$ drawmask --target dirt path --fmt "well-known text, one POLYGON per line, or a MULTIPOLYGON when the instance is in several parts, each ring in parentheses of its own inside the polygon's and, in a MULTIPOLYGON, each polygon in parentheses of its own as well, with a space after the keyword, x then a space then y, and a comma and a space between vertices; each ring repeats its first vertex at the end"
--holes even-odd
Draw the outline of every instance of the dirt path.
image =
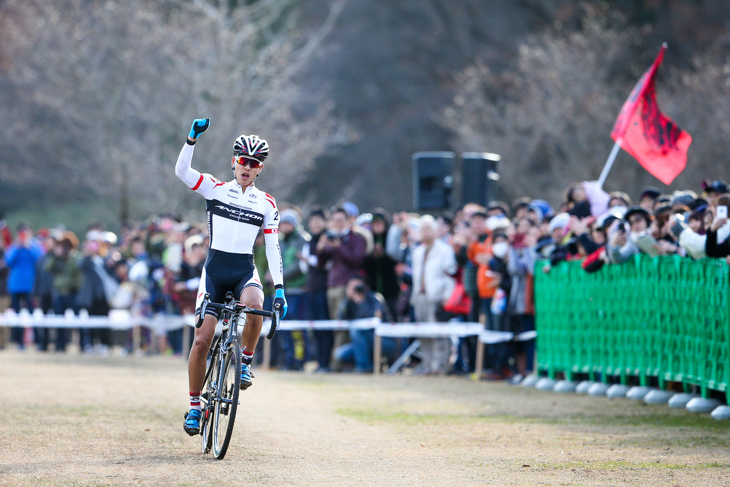
POLYGON ((498 384, 474 383, 464 379, 293 374, 256 372, 255 386, 243 395, 246 412, 239 411, 231 449, 222 463, 199 453, 199 439, 186 437, 181 427, 187 392, 185 362, 171 358, 99 358, 2 351, 0 355, 0 385, 7 412, 0 433, 0 485, 212 485, 224 482, 236 485, 730 485, 730 425, 664 407, 647 407, 632 402, 550 394, 498 384))

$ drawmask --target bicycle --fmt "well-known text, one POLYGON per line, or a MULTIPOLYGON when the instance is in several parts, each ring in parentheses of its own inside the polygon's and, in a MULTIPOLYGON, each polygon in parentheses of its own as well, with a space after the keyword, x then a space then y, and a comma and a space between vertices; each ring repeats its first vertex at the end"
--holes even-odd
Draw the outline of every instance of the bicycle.
POLYGON ((210 362, 206 371, 201 395, 202 411, 200 433, 202 437, 201 448, 203 454, 207 454, 212 450, 214 457, 219 460, 223 459, 227 451, 233 431, 239 396, 241 365, 241 347, 238 336, 238 320, 242 313, 273 318, 267 338, 271 340, 279 327, 279 310, 268 311, 253 309, 234 299, 233 293, 227 292, 224 304, 209 301, 209 294, 205 294, 196 328, 201 327, 207 307, 219 310, 221 314, 222 332, 213 342, 210 362))

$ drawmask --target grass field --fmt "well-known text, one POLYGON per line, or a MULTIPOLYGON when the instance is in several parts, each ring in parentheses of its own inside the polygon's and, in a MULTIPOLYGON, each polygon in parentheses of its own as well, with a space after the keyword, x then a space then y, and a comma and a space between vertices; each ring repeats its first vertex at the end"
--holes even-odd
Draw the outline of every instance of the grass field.
POLYGON ((257 372, 254 385, 242 397, 231 448, 222 462, 200 454, 199 439, 186 436, 181 427, 187 396, 185 361, 173 358, 93 357, 0 351, 0 384, 5 407, 0 435, 0 485, 293 485, 624 485, 711 486, 730 485, 730 424, 662 406, 646 406, 635 402, 539 392, 497 383, 475 383, 461 378, 385 377, 257 372))

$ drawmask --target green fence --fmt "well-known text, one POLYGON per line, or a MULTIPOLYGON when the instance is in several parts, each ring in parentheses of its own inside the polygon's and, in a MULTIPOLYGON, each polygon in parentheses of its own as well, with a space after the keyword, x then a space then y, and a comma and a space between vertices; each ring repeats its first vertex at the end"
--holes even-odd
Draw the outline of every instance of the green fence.
POLYGON ((538 369, 553 377, 561 371, 570 381, 575 373, 588 373, 592 378, 607 382, 612 375, 626 385, 630 377, 638 377, 640 385, 648 385, 648 378, 656 377, 662 390, 667 381, 682 382, 687 390, 692 385, 699 386, 704 397, 712 390, 726 392, 730 381, 730 321, 728 267, 724 260, 708 259, 697 261, 677 256, 655 257, 638 256, 622 265, 607 265, 595 273, 586 273, 577 262, 560 263, 547 274, 541 271, 544 262, 537 263, 535 274, 536 325, 538 330, 537 351, 538 369))

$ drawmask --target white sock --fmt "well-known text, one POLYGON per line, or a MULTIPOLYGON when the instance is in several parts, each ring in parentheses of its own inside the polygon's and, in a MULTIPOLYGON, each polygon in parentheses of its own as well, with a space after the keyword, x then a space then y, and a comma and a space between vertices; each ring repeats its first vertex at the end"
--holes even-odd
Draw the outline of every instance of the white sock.
POLYGON ((191 392, 190 395, 190 410, 202 410, 202 409, 200 401, 200 392, 194 392, 196 393, 191 392))

